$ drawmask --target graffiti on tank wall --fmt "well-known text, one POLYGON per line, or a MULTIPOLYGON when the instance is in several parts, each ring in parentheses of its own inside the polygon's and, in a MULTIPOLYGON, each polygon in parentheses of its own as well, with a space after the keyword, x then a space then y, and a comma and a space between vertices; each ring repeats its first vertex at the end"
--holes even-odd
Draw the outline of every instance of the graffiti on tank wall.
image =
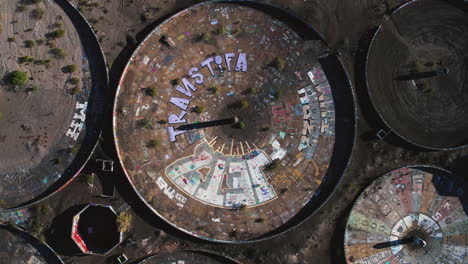
POLYGON ((188 200, 184 196, 176 192, 173 188, 169 186, 165 180, 161 177, 158 177, 157 182, 156 182, 159 188, 163 191, 166 196, 172 200, 175 198, 177 202, 177 205, 181 208, 183 208, 185 203, 188 200))
POLYGON ((69 128, 66 133, 66 135, 74 140, 77 140, 79 135, 81 131, 84 126, 84 124, 86 117, 87 102, 83 103, 78 102, 76 103, 75 112, 72 121, 69 128))

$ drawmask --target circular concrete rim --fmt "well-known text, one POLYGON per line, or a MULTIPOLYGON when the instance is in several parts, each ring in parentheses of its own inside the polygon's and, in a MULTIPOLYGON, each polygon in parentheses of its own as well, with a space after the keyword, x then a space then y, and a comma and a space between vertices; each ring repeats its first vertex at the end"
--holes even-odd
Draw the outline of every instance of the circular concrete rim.
MULTIPOLYGON (((377 37, 382 29, 382 25, 379 26, 373 36, 370 44, 367 51, 366 55, 365 70, 364 68, 365 74, 365 81, 367 93, 369 95, 372 106, 375 111, 378 115, 380 119, 384 124, 387 128, 391 129, 391 133, 395 134, 397 136, 404 141, 408 142, 412 145, 422 149, 439 151, 442 150, 453 150, 462 148, 468 145, 468 141, 466 144, 457 146, 449 147, 433 147, 419 144, 413 141, 408 139, 396 131, 392 129, 392 128, 375 105, 368 80, 368 65, 370 53, 377 37)), ((398 12, 403 8, 412 4, 422 2, 425 0, 412 0, 406 3, 405 3, 394 10, 390 15, 390 16, 398 12)))
MULTIPOLYGON (((76 7, 66 0, 50 0, 57 4, 69 18, 73 24, 78 23, 85 23, 88 28, 84 29, 85 33, 80 34, 77 30, 81 43, 83 34, 84 34, 91 39, 87 42, 94 42, 92 46, 97 45, 97 47, 87 47, 83 45, 84 50, 90 49, 91 50, 97 48, 94 53, 97 53, 98 58, 94 58, 97 62, 95 67, 89 67, 96 71, 106 71, 103 73, 96 73, 91 75, 98 77, 91 80, 92 87, 91 90, 95 97, 103 97, 107 96, 109 89, 109 72, 105 56, 97 36, 92 27, 83 15, 76 7), (74 15, 79 21, 75 21, 69 16, 74 15)), ((78 167, 71 175, 64 179, 60 178, 52 185, 35 198, 16 206, 2 209, 0 207, 0 212, 7 212, 26 208, 32 206, 41 202, 64 189, 68 185, 80 174, 93 154, 98 144, 102 134, 103 126, 98 127, 93 127, 95 130, 87 130, 83 143, 87 143, 84 141, 89 141, 89 149, 78 167)), ((92 116, 104 118, 105 113, 106 103, 104 103, 102 112, 92 116)), ((82 144, 77 155, 79 155, 83 150, 85 144, 82 144)), ((87 111, 87 117, 86 122, 92 118, 89 117, 91 110, 87 111)), ((90 98, 88 102, 93 101, 90 98)), ((76 161, 74 160, 70 166, 76 161)), ((96 104, 100 102, 95 102, 96 104)))
POLYGON ((173 254, 180 253, 192 253, 196 254, 210 257, 215 258, 223 258, 224 261, 228 261, 227 262, 223 264, 239 264, 241 263, 229 257, 220 254, 216 252, 205 250, 194 250, 189 249, 185 250, 182 250, 171 253, 154 254, 149 256, 144 257, 144 258, 134 264, 144 264, 148 261, 149 261, 153 258, 168 256, 173 254))
POLYGON ((41 241, 36 237, 25 231, 25 230, 18 226, 12 226, 4 223, 0 223, 0 229, 3 229, 14 234, 19 234, 24 235, 31 239, 36 245, 45 247, 49 252, 50 256, 54 256, 56 258, 52 261, 54 262, 49 262, 47 258, 46 260, 50 263, 64 264, 64 263, 60 256, 54 251, 55 250, 46 243, 41 241))
MULTIPOLYGON (((345 217, 349 218, 349 216, 354 209, 356 205, 356 201, 361 197, 361 194, 379 178, 383 177, 387 174, 395 170, 406 168, 413 169, 417 169, 425 171, 429 170, 436 171, 437 171, 444 174, 444 175, 452 177, 456 177, 456 175, 452 174, 450 171, 443 168, 437 166, 427 165, 407 165, 409 166, 396 167, 398 168, 391 169, 381 174, 377 177, 368 185, 363 188, 359 193, 353 203, 353 205, 349 212, 349 214, 345 217)), ((347 219, 345 227, 345 232, 343 232, 343 249, 342 249, 344 253, 345 263, 349 263, 347 262, 345 249, 346 243, 346 228, 348 224, 348 219, 347 219)))
MULTIPOLYGON (((143 40, 139 42, 122 71, 116 90, 113 107, 112 132, 113 130, 114 145, 120 164, 129 183, 135 193, 145 205, 149 209, 159 218, 176 230, 181 231, 185 234, 204 241, 226 244, 249 244, 275 238, 284 234, 301 225, 317 213, 330 199, 341 184, 344 176, 348 170, 355 150, 354 148, 357 138, 358 111, 356 101, 356 96, 350 76, 338 54, 334 55, 346 79, 346 91, 350 93, 348 99, 352 107, 352 111, 353 119, 348 121, 352 121, 352 131, 349 144, 350 148, 344 156, 343 168, 335 175, 329 175, 328 170, 324 177, 332 177, 336 178, 334 183, 330 186, 325 186, 331 189, 327 193, 326 197, 313 209, 310 203, 315 197, 314 195, 305 206, 288 222, 270 232, 249 240, 239 241, 230 241, 214 239, 197 235, 185 229, 179 227, 164 217, 148 203, 136 188, 125 169, 122 159, 122 155, 119 149, 119 145, 116 134, 117 128, 117 120, 116 115, 120 89, 124 75, 130 64, 133 58, 138 52, 142 44, 161 26, 167 23, 176 17, 184 13, 200 6, 218 3, 223 3, 243 5, 255 5, 257 10, 264 12, 258 7, 262 6, 278 10, 290 18, 300 21, 302 25, 315 34, 318 35, 320 40, 327 44, 323 35, 312 26, 306 23, 296 15, 277 6, 270 4, 258 2, 254 0, 209 0, 201 3, 196 4, 181 10, 170 16, 151 30, 143 40), (305 215, 299 215, 303 210, 309 208, 313 212, 305 212, 305 215), (297 221, 290 226, 287 224, 293 220, 297 221), (295 218, 301 218, 300 220, 295 218)), ((336 154, 336 140, 335 147, 329 164, 334 161, 336 154)), ((324 180, 317 190, 321 190, 324 180)), ((335 114, 337 113, 336 108, 336 101, 335 104, 335 114)), ((334 100, 337 94, 333 94, 334 100)))

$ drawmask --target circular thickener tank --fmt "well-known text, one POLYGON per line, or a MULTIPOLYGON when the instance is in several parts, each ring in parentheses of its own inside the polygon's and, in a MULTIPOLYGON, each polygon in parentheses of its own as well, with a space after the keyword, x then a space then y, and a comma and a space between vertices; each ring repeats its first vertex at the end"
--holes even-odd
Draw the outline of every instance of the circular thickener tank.
POLYGON ((468 52, 468 14, 443 1, 431 0, 417 0, 408 3, 399 8, 384 21, 377 31, 372 41, 368 54, 366 69, 367 87, 373 104, 378 113, 389 129, 405 140, 415 145, 430 149, 447 149, 460 147, 468 144, 468 52))
POLYGON ((238 242, 261 239, 285 231, 303 220, 324 203, 336 186, 348 161, 354 141, 355 111, 350 84, 338 58, 326 55, 328 49, 317 33, 302 23, 270 6, 242 5, 210 2, 191 7, 170 18, 154 29, 136 50, 127 65, 119 84, 114 111, 114 131, 119 158, 129 180, 139 195, 152 211, 180 230, 201 238, 226 242, 238 242))
POLYGON ((2 29, 0 37, 5 40, 0 43, 0 75, 4 80, 0 85, 0 209, 8 209, 22 207, 41 200, 59 190, 80 172, 93 150, 101 132, 107 82, 107 72, 103 56, 98 43, 91 29, 77 10, 67 1, 57 1, 45 0, 33 5, 18 5, 18 1, 1 0, 0 10, 10 10, 2 15, 2 29))

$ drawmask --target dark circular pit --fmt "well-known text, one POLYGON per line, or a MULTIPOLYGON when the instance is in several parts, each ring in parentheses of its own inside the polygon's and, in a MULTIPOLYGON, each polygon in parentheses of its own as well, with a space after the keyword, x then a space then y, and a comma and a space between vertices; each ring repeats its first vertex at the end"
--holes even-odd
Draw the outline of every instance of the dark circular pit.
POLYGON ((468 144, 468 14, 442 1, 432 0, 416 0, 404 5, 398 9, 384 21, 376 33, 369 49, 366 68, 367 86, 373 105, 390 130, 411 143, 421 147, 432 149, 446 149, 459 147, 468 144))
POLYGON ((76 215, 73 217, 72 232, 72 238, 84 254, 92 254, 105 255, 122 241, 122 232, 118 232, 117 215, 111 206, 105 205, 92 204, 88 205, 76 215))

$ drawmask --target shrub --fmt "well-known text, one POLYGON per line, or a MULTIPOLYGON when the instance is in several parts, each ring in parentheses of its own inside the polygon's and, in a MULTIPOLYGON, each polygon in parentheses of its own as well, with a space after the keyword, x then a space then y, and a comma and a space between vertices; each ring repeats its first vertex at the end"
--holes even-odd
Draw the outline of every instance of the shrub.
POLYGON ((228 235, 229 235, 230 238, 235 238, 239 235, 238 234, 236 230, 231 230, 233 231, 230 231, 228 235))
POLYGON ((245 109, 247 109, 249 106, 249 102, 246 100, 244 100, 240 102, 240 108, 245 109))
POLYGON ((257 223, 264 223, 265 222, 265 218, 259 217, 261 218, 256 218, 255 221, 257 223))
POLYGON ((31 48, 35 47, 35 42, 32 40, 27 40, 23 42, 25 43, 24 44, 26 48, 31 48))
POLYGON ((211 92, 211 93, 216 94, 218 94, 220 92, 220 88, 218 86, 214 86, 209 89, 211 92))
POLYGON ((171 84, 175 86, 180 84, 181 83, 181 79, 180 78, 176 78, 178 79, 171 80, 171 84))
POLYGON ((151 129, 152 127, 151 121, 147 118, 144 118, 138 121, 137 120, 137 125, 140 129, 141 128, 151 129))
POLYGON ((45 40, 41 39, 37 40, 36 39, 36 44, 39 45, 43 45, 45 42, 45 40))
POLYGON ((151 86, 145 89, 145 93, 147 96, 151 96, 152 97, 157 95, 157 88, 155 86, 151 86))
POLYGON ((278 57, 274 59, 272 63, 272 66, 279 71, 283 71, 286 65, 286 63, 284 59, 282 58, 278 58, 278 57))
POLYGON ((153 139, 153 140, 148 141, 147 146, 149 148, 156 148, 160 146, 161 146, 161 140, 157 139, 153 139))
POLYGON ((45 13, 46 12, 42 9, 40 8, 37 8, 33 9, 30 13, 30 15, 32 18, 37 20, 42 19, 42 18, 45 13))
POLYGON ((27 11, 28 7, 27 9, 27 6, 23 5, 19 5, 16 10, 18 12, 23 12, 27 11))
POLYGON ((8 83, 12 84, 13 85, 23 85, 27 83, 28 79, 27 73, 26 72, 18 71, 14 71, 9 74, 8 73, 7 79, 8 83))
POLYGON ((117 217, 117 221, 118 227, 119 232, 127 232, 130 228, 132 220, 132 215, 128 212, 120 212, 117 217))
POLYGON ((38 91, 39 90, 39 86, 35 85, 32 85, 28 90, 28 91, 33 92, 38 91))
POLYGON ((41 59, 43 60, 38 60, 34 61, 34 64, 39 65, 44 65, 49 66, 49 65, 51 61, 50 59, 41 59))
POLYGON ((42 234, 44 227, 42 223, 42 217, 38 216, 36 216, 31 221, 29 226, 29 230, 30 234, 36 237, 38 237, 42 234))
POLYGON ((158 122, 159 124, 164 125, 168 123, 168 120, 166 120, 162 119, 164 120, 159 120, 158 122))
POLYGON ((78 78, 74 77, 69 79, 69 83, 73 84, 74 85, 80 84, 79 83, 80 80, 78 78))
POLYGON ((77 85, 73 87, 71 91, 70 90, 71 95, 75 95, 79 93, 81 90, 79 86, 77 85))
POLYGON ((90 173, 92 174, 87 174, 85 175, 87 184, 92 186, 94 182, 94 174, 90 173))
POLYGON ((281 90, 277 90, 274 94, 274 98, 278 100, 279 99, 281 99, 282 95, 282 91, 281 90))
POLYGON ((193 40, 196 42, 200 42, 205 40, 209 40, 209 35, 205 33, 199 33, 198 36, 197 34, 193 40))
POLYGON ((81 1, 77 4, 80 6, 90 7, 92 4, 92 2, 88 0, 84 1, 81 1))
POLYGON ((64 36, 65 32, 64 30, 60 29, 56 30, 55 30, 46 34, 46 37, 50 39, 57 39, 64 36))
POLYGON ((55 58, 60 59, 62 59, 66 57, 66 55, 65 51, 61 48, 53 48, 49 51, 55 58))
POLYGON ((271 171, 278 169, 280 166, 280 160, 276 159, 274 160, 270 163, 270 164, 265 167, 266 170, 271 171))
POLYGON ((62 68, 62 71, 65 73, 72 73, 76 71, 77 70, 77 66, 74 64, 70 65, 68 65, 62 68))
POLYGON ((62 159, 61 158, 57 158, 54 160, 54 164, 57 165, 63 164, 62 163, 62 159))
POLYGON ((215 31, 215 34, 218 35, 225 35, 227 33, 225 27, 224 27, 220 25, 215 31))
POLYGON ((80 148, 79 146, 72 146, 74 147, 70 148, 70 152, 73 154, 77 154, 80 148))
POLYGON ((55 28, 60 28, 64 25, 63 22, 59 21, 56 22, 51 26, 55 28))
POLYGON ((249 88, 247 91, 248 94, 252 95, 257 94, 257 89, 255 88, 249 88))
POLYGON ((193 107, 191 111, 195 113, 201 114, 202 113, 205 111, 205 107, 203 106, 196 106, 194 107, 193 107))
POLYGON ((16 42, 16 38, 14 37, 10 37, 6 40, 9 42, 16 42))
POLYGON ((19 63, 22 64, 27 63, 34 62, 35 59, 33 57, 27 56, 22 56, 24 57, 19 57, 18 60, 19 63))
POLYGON ((246 127, 246 123, 243 121, 242 121, 238 123, 238 128, 243 129, 246 127))

